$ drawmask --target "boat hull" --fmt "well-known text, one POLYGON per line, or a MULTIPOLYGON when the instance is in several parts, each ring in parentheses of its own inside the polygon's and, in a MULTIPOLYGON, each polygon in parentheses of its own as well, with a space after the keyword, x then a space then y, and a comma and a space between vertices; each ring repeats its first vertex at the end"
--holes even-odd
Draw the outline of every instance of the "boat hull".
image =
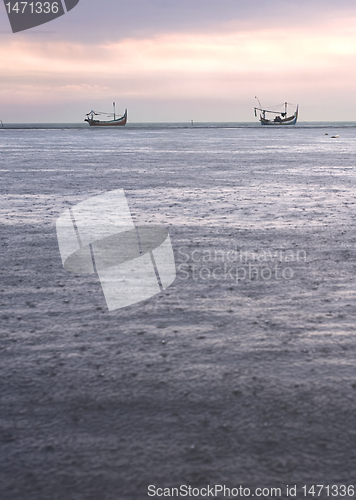
POLYGON ((289 125, 294 125, 297 123, 299 107, 297 106, 296 112, 291 116, 289 117, 278 120, 269 120, 260 115, 260 121, 262 125, 282 126, 289 125))
POLYGON ((101 127, 108 127, 125 126, 127 122, 127 110, 125 110, 125 114, 121 117, 119 119, 108 121, 91 120, 90 118, 86 118, 84 121, 88 122, 90 126, 101 127))
POLYGON ((297 122, 297 116, 294 116, 278 121, 264 119, 262 116, 260 119, 262 125, 282 126, 289 125, 295 125, 297 122))

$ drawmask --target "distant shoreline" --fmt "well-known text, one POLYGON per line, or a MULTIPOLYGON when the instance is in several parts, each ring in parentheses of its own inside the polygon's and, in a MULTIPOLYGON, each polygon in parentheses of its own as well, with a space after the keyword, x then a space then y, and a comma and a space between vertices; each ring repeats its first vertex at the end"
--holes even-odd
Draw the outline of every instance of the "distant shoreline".
MULTIPOLYGON (((186 122, 157 122, 153 123, 147 122, 133 123, 129 123, 124 127, 120 127, 121 132, 130 129, 165 129, 169 128, 173 129, 192 128, 198 129, 215 128, 219 129, 224 128, 261 128, 260 122, 256 121, 254 122, 197 122, 193 124, 186 122)), ((84 123, 8 123, 4 122, 4 127, 0 130, 13 129, 73 129, 94 130, 84 123)), ((292 130, 296 128, 328 128, 332 127, 345 128, 352 128, 356 127, 356 122, 346 121, 337 121, 309 122, 299 122, 295 125, 288 127, 283 127, 283 130, 292 130)), ((281 127, 275 127, 274 130, 281 130, 281 127)), ((109 130, 106 127, 99 130, 109 130)), ((94 129, 97 134, 98 129, 94 129)), ((268 128, 269 132, 272 129, 268 128)), ((110 130, 117 130, 116 128, 110 130)))

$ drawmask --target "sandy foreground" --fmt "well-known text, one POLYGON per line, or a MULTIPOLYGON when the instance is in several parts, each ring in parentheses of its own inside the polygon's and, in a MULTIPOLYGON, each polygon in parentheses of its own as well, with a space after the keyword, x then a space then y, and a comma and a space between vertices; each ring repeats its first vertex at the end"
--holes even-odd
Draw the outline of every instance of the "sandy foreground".
POLYGON ((356 297, 355 129, 344 129, 333 143, 323 129, 295 129, 294 133, 258 130, 127 130, 119 134, 88 130, 3 131, 0 136, 1 202, 1 328, 0 497, 5 500, 140 500, 146 498, 149 484, 158 487, 224 485, 231 487, 281 487, 284 495, 286 485, 298 485, 298 499, 305 484, 354 484, 356 467, 356 348, 355 335, 356 297), (109 313, 96 275, 74 275, 62 269, 55 229, 56 218, 67 208, 91 196, 117 188, 124 188, 137 225, 159 223, 169 227, 177 264, 177 278, 172 287, 147 301, 109 313))

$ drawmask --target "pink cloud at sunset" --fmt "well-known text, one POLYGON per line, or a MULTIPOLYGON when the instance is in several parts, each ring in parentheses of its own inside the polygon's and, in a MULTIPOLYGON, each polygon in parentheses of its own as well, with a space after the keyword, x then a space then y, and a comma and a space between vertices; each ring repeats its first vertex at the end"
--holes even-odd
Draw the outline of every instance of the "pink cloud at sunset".
POLYGON ((125 38, 115 42, 102 42, 97 44, 57 41, 49 37, 46 41, 28 37, 6 38, 0 46, 0 63, 2 70, 0 85, 0 104, 3 116, 9 121, 12 107, 20 103, 27 122, 33 120, 33 106, 40 108, 41 119, 50 121, 51 105, 58 111, 61 103, 66 103, 61 118, 67 121, 80 121, 83 109, 107 106, 113 100, 130 109, 133 121, 153 121, 145 113, 142 101, 148 103, 147 110, 156 109, 156 122, 168 119, 166 105, 170 100, 169 113, 173 112, 172 121, 184 120, 192 106, 196 120, 215 121, 218 109, 220 113, 219 121, 251 121, 254 96, 258 95, 266 104, 278 103, 286 99, 300 104, 303 120, 353 120, 356 111, 348 106, 348 93, 353 93, 356 77, 354 59, 356 52, 356 18, 344 18, 325 21, 303 28, 289 27, 236 30, 231 22, 226 29, 211 34, 169 33, 143 38, 125 38))

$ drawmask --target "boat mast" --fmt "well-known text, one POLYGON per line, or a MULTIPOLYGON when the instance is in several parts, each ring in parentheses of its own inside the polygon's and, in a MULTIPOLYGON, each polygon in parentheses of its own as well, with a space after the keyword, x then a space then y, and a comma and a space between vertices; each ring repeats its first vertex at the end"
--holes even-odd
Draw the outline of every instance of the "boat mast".
POLYGON ((116 118, 116 112, 115 108, 116 104, 117 103, 113 102, 113 106, 114 116, 114 121, 116 118))
POLYGON ((287 116, 287 102, 283 103, 285 104, 285 116, 287 116))

